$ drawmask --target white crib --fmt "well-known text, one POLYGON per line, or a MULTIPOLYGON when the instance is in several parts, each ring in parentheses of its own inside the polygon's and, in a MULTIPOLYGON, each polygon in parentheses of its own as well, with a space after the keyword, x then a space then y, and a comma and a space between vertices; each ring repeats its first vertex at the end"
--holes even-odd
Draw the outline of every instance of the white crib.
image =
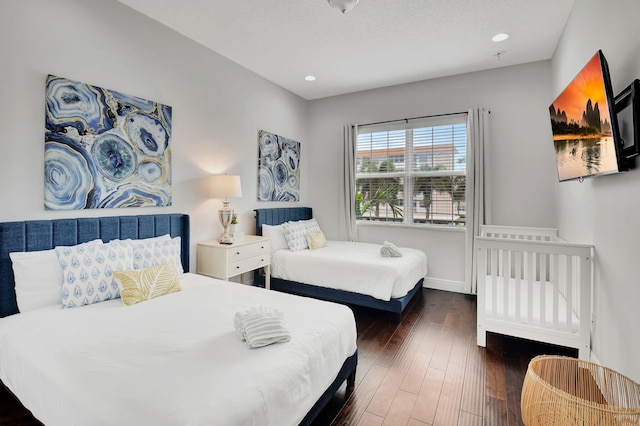
POLYGON ((579 349, 579 359, 588 360, 590 355, 590 338, 593 250, 593 246, 567 243, 559 238, 557 229, 497 226, 487 225, 481 227, 481 236, 475 238, 477 265, 478 295, 477 300, 477 345, 486 347, 486 331, 579 349))

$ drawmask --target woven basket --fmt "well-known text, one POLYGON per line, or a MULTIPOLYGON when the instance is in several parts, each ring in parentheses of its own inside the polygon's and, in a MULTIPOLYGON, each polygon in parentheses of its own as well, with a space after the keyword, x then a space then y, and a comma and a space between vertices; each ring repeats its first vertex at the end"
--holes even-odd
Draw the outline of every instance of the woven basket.
POLYGON ((521 409, 523 421, 526 426, 549 425, 640 425, 640 385, 632 380, 610 369, 594 363, 567 357, 542 355, 533 358, 529 364, 523 385, 521 399, 521 409))

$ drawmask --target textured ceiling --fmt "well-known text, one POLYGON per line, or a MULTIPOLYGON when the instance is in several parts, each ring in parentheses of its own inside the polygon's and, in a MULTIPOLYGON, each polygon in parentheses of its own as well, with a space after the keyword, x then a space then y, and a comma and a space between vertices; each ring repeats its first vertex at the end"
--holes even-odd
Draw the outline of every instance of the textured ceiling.
POLYGON ((314 99, 369 89, 547 59, 551 57, 575 0, 361 0, 352 11, 344 15, 329 6, 326 0, 117 0, 148 16, 273 82, 306 99, 314 99), (491 37, 498 32, 510 33, 510 39, 500 43, 491 42, 491 37), (318 78, 313 82, 304 81, 304 77, 311 74, 318 78))

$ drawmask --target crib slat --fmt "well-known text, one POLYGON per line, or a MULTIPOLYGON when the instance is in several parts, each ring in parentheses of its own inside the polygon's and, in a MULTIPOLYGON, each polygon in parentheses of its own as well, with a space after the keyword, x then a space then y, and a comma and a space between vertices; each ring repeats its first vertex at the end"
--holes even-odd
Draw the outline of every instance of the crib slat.
POLYGON ((497 308, 496 310, 497 303, 497 287, 498 265, 498 250, 489 250, 491 261, 491 316, 496 317, 497 308))
POLYGON ((476 275, 477 283, 477 334, 476 338, 478 346, 486 347, 486 327, 485 323, 486 319, 486 306, 487 276, 488 272, 487 265, 489 257, 487 248, 480 245, 477 248, 477 277, 476 275))
POLYGON ((522 300, 521 289, 522 257, 523 253, 519 251, 513 253, 515 260, 515 315, 515 319, 517 322, 521 322, 521 308, 522 300))
POLYGON ((551 266, 550 264, 550 281, 552 285, 552 323, 554 329, 558 329, 558 325, 559 317, 558 319, 559 299, 559 279, 560 275, 558 273, 560 270, 560 266, 559 264, 560 260, 558 254, 552 254, 550 257, 551 266))
POLYGON ((533 292, 534 288, 535 270, 533 266, 535 256, 533 252, 526 252, 526 262, 527 266, 526 270, 528 298, 528 306, 527 310, 528 316, 527 323, 531 325, 533 322, 533 302, 534 294, 533 292))
POLYGON ((540 314, 539 312, 540 323, 543 327, 547 324, 546 317, 546 287, 548 272, 547 263, 547 259, 546 255, 542 254, 538 254, 539 260, 539 268, 540 296, 539 302, 540 314))
MULTIPOLYGON (((565 269, 566 267, 565 287, 566 313, 565 311, 566 331, 572 331, 572 315, 574 311, 574 307, 573 298, 575 289, 573 273, 575 260, 578 259, 574 256, 566 256, 566 262, 565 269)), ((579 311, 575 313, 579 316, 579 311)))
POLYGON ((507 319, 510 317, 509 300, 510 302, 509 288, 511 265, 511 254, 510 250, 501 250, 502 260, 502 287, 503 295, 502 299, 503 303, 503 318, 507 319))
POLYGON ((572 280, 572 290, 573 288, 572 297, 573 301, 572 302, 573 311, 579 319, 581 310, 580 302, 582 298, 582 285, 584 277, 581 276, 581 272, 582 270, 581 265, 585 260, 581 256, 573 256, 571 267, 573 271, 572 280))

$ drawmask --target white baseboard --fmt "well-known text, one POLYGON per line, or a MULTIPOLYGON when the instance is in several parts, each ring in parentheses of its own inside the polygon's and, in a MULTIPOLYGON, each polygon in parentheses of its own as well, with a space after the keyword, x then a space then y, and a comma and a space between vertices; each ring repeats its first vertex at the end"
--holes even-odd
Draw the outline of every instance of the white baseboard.
POLYGON ((455 281, 435 278, 425 277, 423 284, 423 287, 428 288, 447 291, 461 293, 466 293, 464 287, 464 282, 455 281))

